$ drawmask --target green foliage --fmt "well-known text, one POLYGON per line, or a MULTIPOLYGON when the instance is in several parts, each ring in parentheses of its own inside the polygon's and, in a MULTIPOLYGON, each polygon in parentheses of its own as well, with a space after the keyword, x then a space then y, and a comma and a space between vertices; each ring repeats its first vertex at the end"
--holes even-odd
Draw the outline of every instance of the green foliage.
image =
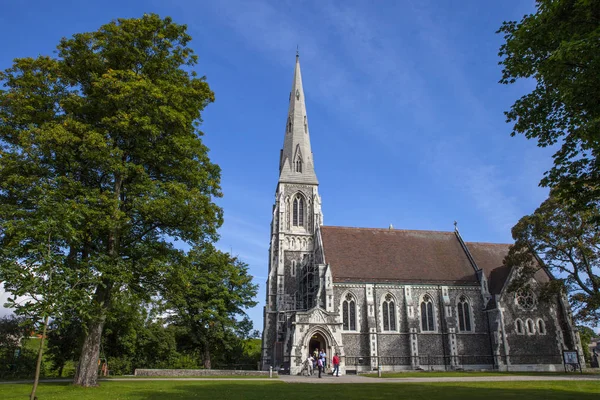
POLYGON ((231 255, 217 250, 213 245, 207 243, 192 249, 182 262, 186 267, 169 276, 168 290, 164 294, 166 305, 172 312, 171 320, 177 325, 186 328, 189 350, 201 352, 206 368, 211 368, 211 353, 224 355, 240 344, 238 340, 247 336, 253 328, 244 310, 257 304, 253 299, 256 295, 257 286, 252 283, 252 277, 248 274, 247 265, 231 255))
POLYGON ((597 208, 600 203, 600 90, 600 2, 592 0, 536 0, 537 9, 534 14, 526 15, 519 21, 504 22, 498 32, 504 35, 505 43, 500 47, 501 64, 503 68, 501 83, 511 84, 520 79, 534 78, 537 86, 529 93, 517 100, 506 114, 508 122, 514 122, 512 135, 522 134, 529 139, 536 139, 539 146, 544 147, 558 145, 558 150, 554 155, 554 166, 545 175, 540 184, 545 186, 558 187, 563 197, 577 200, 577 208, 597 208))
POLYGON ((508 265, 520 268, 520 273, 513 285, 513 289, 525 286, 541 267, 535 255, 540 257, 543 263, 557 278, 541 287, 544 297, 559 294, 566 289, 577 320, 597 324, 600 317, 600 231, 593 221, 600 217, 600 210, 595 208, 581 211, 552 194, 533 214, 524 217, 513 227, 512 232, 515 243, 505 261, 508 265))
MULTIPOLYGON (((12 67, 0 73, 0 205, 0 280, 13 295, 25 295, 31 300, 21 305, 14 303, 18 311, 37 317, 48 314, 60 319, 63 314, 76 312, 87 332, 100 335, 113 296, 118 292, 131 291, 148 299, 162 289, 165 275, 174 273, 183 266, 177 262, 181 252, 172 247, 173 239, 193 245, 217 238, 216 229, 222 224, 222 211, 212 200, 220 195, 220 168, 210 161, 198 127, 204 107, 215 99, 205 80, 192 71, 198 60, 188 45, 190 39, 185 26, 149 13, 138 19, 121 19, 102 26, 98 31, 75 34, 60 41, 57 58, 45 57, 16 59, 12 67)), ((87 336, 81 353, 88 371, 92 371, 98 355, 94 344, 100 338, 87 336)), ((96 383, 86 379, 79 384, 96 383)))
POLYGON ((591 355, 589 351, 589 347, 592 338, 596 336, 594 331, 590 328, 586 326, 577 326, 577 330, 579 331, 581 341, 582 349, 584 354, 585 360, 588 364, 591 360, 591 355))

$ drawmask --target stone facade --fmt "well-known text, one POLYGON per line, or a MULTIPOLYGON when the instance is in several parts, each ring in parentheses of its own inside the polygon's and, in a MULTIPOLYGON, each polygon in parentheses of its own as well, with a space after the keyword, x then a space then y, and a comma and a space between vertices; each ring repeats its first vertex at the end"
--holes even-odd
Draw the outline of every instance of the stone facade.
POLYGON ((562 351, 576 349, 582 357, 580 339, 573 326, 568 304, 561 297, 542 304, 535 293, 536 284, 554 278, 542 268, 531 283, 532 291, 515 293, 507 290, 513 274, 501 264, 509 245, 464 242, 457 230, 450 232, 411 231, 324 227, 317 181, 313 164, 299 62, 297 57, 293 82, 273 214, 263 336, 262 370, 272 368, 294 374, 300 373, 303 362, 315 348, 325 349, 329 360, 337 352, 341 357, 340 373, 370 371, 379 367, 386 370, 438 369, 558 370, 562 368, 562 351))

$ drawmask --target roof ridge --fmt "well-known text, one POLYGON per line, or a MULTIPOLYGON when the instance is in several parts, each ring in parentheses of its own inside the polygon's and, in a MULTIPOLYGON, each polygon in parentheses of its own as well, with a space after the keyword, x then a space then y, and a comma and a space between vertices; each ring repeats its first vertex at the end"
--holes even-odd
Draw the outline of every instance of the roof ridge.
POLYGON ((400 229, 392 228, 394 229, 384 228, 380 228, 358 227, 339 226, 327 225, 322 225, 321 228, 330 228, 345 229, 352 230, 350 229, 359 230, 381 231, 408 232, 424 232, 437 233, 452 234, 455 232, 451 231, 426 230, 410 229, 400 229))
POLYGON ((510 243, 502 243, 484 242, 478 242, 468 241, 464 243, 469 244, 482 244, 489 245, 506 246, 510 246, 514 244, 510 243))

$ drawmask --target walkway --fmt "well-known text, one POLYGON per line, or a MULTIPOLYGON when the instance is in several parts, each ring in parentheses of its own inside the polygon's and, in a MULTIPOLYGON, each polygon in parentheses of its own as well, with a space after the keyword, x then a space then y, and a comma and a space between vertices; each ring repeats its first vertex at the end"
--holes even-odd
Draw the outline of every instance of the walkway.
POLYGON ((372 378, 359 375, 347 375, 338 377, 334 377, 330 375, 324 375, 320 380, 315 374, 311 377, 303 376, 280 375, 279 379, 287 383, 314 383, 316 384, 325 383, 329 384, 334 383, 366 383, 419 383, 442 382, 488 382, 492 381, 496 382, 509 381, 554 381, 591 380, 600 382, 600 375, 577 375, 567 376, 563 375, 553 376, 545 376, 541 375, 537 376, 519 375, 493 376, 467 377, 418 377, 396 378, 372 378))

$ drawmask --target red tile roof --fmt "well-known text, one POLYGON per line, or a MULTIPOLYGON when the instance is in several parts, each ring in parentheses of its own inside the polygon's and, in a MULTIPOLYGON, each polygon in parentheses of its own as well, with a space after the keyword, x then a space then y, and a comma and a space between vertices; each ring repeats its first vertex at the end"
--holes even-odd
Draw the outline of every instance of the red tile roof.
POLYGON ((509 267, 503 266, 503 261, 508 252, 511 245, 507 244, 480 243, 476 242, 466 242, 467 247, 478 267, 483 270, 488 280, 488 288, 491 294, 499 294, 502 289, 510 271, 509 267))
MULTIPOLYGON (((467 242, 466 244, 477 266, 483 270, 488 279, 488 287, 491 294, 500 294, 501 291, 510 273, 510 268, 503 265, 503 261, 509 250, 511 245, 507 244, 480 243, 474 242, 467 242)), ((550 278, 543 269, 539 269, 533 276, 539 282, 548 282, 550 278)))
POLYGON ((454 283, 477 284, 475 271, 454 232, 423 231, 322 226, 321 231, 326 263, 331 265, 333 280, 337 282, 359 282, 454 283))

